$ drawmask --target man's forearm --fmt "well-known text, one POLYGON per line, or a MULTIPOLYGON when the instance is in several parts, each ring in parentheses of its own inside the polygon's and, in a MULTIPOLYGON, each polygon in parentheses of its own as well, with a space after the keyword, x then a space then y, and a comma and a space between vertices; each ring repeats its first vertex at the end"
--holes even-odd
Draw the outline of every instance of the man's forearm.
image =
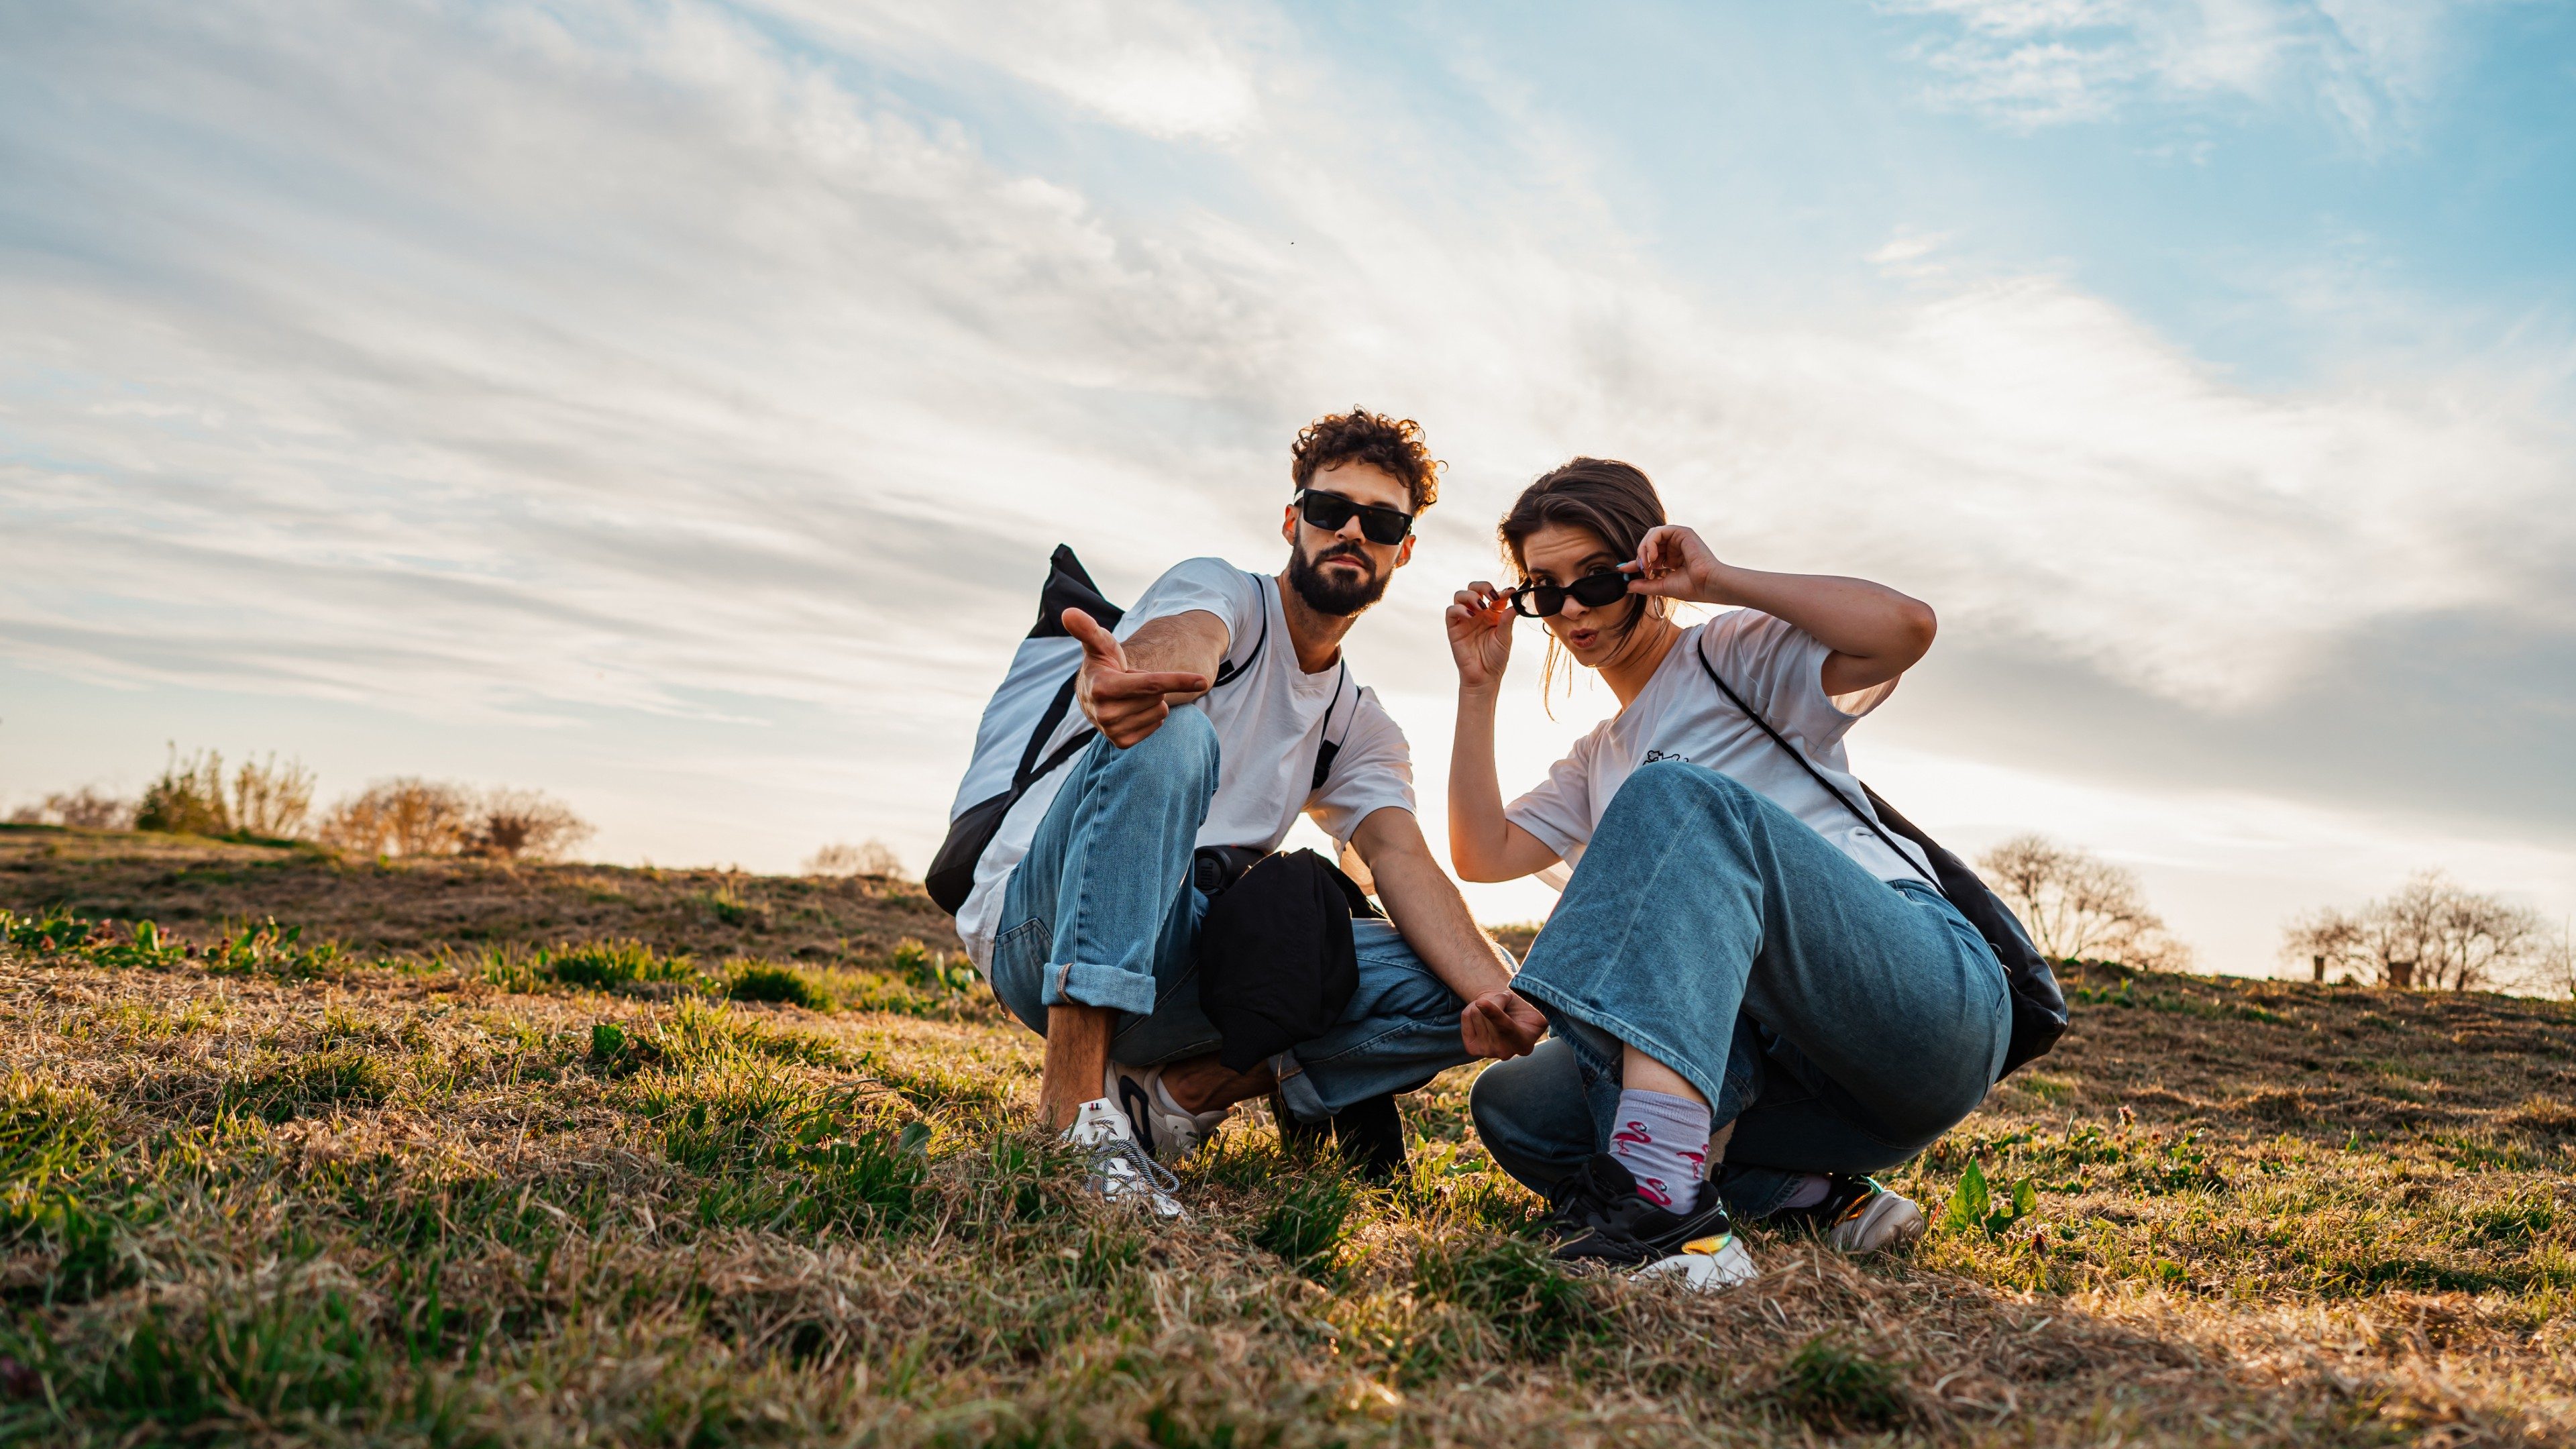
POLYGON ((1387 851, 1369 864, 1390 919, 1419 957, 1456 994, 1467 1001, 1510 984, 1511 975, 1500 948, 1478 927, 1454 885, 1426 851, 1387 851))

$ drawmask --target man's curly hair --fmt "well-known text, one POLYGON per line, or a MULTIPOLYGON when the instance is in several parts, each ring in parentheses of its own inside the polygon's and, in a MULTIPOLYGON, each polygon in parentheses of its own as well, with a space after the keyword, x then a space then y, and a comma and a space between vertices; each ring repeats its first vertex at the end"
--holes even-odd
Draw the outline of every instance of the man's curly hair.
POLYGON ((1397 420, 1356 407, 1348 412, 1321 417, 1301 430, 1292 449, 1292 475, 1296 488, 1305 489, 1319 470, 1355 461, 1376 467, 1406 484, 1416 516, 1437 502, 1439 473, 1446 465, 1430 456, 1419 424, 1412 420, 1397 420))

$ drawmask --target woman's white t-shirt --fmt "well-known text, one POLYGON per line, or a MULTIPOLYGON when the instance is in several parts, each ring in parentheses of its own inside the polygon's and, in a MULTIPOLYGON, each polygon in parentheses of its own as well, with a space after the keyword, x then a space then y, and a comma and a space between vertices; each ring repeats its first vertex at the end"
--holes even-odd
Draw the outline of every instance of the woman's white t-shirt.
MULTIPOLYGON (((1259 653, 1242 674, 1185 707, 1204 711, 1214 727, 1220 750, 1219 784, 1195 844, 1275 849, 1303 812, 1337 842, 1346 844, 1364 819, 1382 807, 1415 810, 1409 743, 1372 691, 1355 684, 1344 662, 1310 675, 1300 668, 1274 578, 1245 572, 1220 559, 1198 557, 1174 566, 1125 614, 1114 634, 1123 640, 1152 620, 1200 610, 1218 617, 1229 633, 1226 658, 1241 663, 1260 640, 1259 653), (1312 784, 1319 748, 1328 737, 1340 746, 1321 786, 1312 784)), ((975 886, 957 916, 958 932, 979 968, 988 966, 1009 875, 1020 862, 1070 769, 1061 767, 1036 782, 1008 813, 978 864, 975 886)), ((1074 708, 1041 753, 1091 726, 1074 708)))
POLYGON ((1741 608, 1682 631, 1645 687, 1620 711, 1583 736, 1540 784, 1506 807, 1505 816, 1558 853, 1566 865, 1541 874, 1560 889, 1623 782, 1639 767, 1658 760, 1679 759, 1725 774, 1776 802, 1881 879, 1930 881, 1924 869, 1870 822, 1857 819, 1719 691, 1698 662, 1703 650, 1722 678, 1862 810, 1871 809, 1848 765, 1841 736, 1894 691, 1895 680, 1841 697, 1826 694, 1820 673, 1831 649, 1811 635, 1769 614, 1741 608))

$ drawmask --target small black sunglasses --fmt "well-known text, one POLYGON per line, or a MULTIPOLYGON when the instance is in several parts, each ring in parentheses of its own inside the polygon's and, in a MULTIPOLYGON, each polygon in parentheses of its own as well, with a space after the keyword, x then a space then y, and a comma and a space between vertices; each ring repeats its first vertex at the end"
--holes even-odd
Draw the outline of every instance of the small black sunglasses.
POLYGON ((1338 532, 1355 514, 1359 517, 1364 538, 1375 544, 1389 546, 1400 544, 1409 533, 1413 520, 1411 515, 1392 508, 1359 504, 1335 494, 1313 489, 1301 489, 1293 499, 1305 524, 1327 532, 1338 532))
POLYGON ((1509 595, 1515 612, 1523 617, 1542 618, 1560 614, 1569 597, 1589 608, 1604 607, 1628 595, 1633 575, 1615 571, 1595 572, 1566 585, 1526 583, 1512 590, 1509 595))

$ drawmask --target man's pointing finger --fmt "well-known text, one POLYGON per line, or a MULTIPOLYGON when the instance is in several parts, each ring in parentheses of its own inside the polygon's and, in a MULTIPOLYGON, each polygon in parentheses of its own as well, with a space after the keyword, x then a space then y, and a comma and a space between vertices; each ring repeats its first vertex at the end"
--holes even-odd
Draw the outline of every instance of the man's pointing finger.
POLYGON ((1142 695, 1193 694, 1203 692, 1209 687, 1207 678, 1199 674, 1183 672, 1126 672, 1113 681, 1104 680, 1096 687, 1122 696, 1142 695))

